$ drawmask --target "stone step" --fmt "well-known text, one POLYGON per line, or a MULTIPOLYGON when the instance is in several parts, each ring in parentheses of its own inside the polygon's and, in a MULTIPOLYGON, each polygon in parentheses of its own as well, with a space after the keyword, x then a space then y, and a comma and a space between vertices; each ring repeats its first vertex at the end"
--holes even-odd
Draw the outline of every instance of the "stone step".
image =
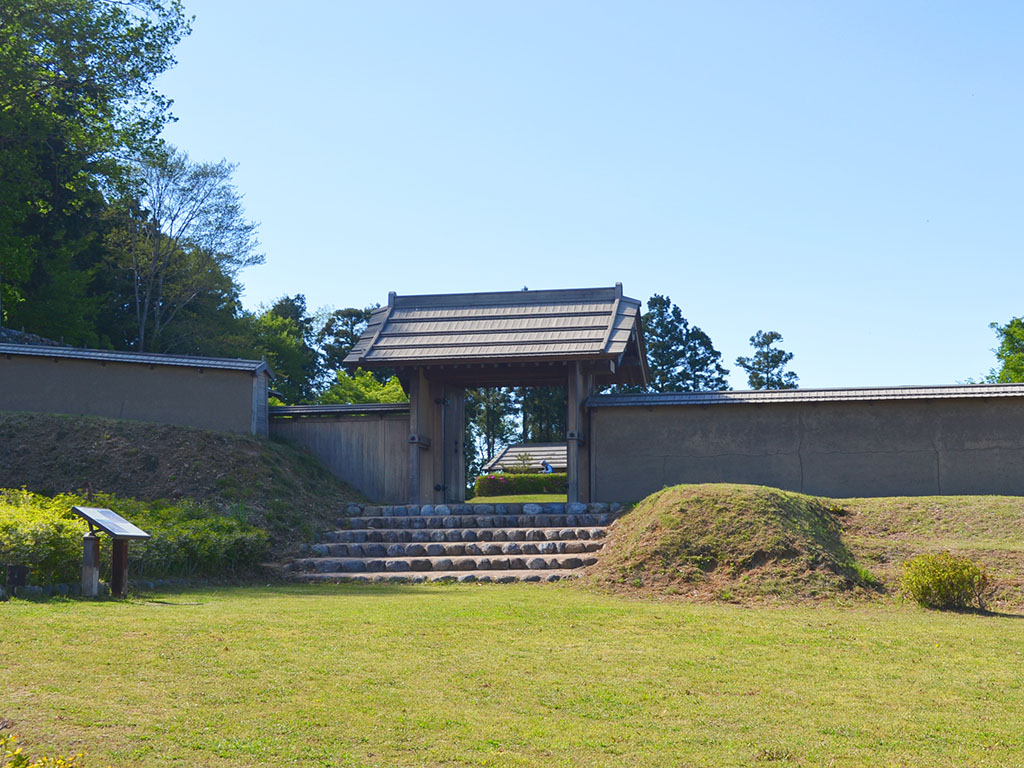
POLYGON ((358 543, 373 542, 394 543, 415 542, 419 543, 434 542, 525 541, 592 540, 605 538, 606 529, 602 527, 569 527, 553 528, 499 528, 405 529, 348 529, 326 532, 321 536, 323 543, 358 543))
POLYGON ((494 583, 531 582, 552 582, 579 577, 579 571, 562 569, 540 570, 528 570, 521 569, 500 571, 445 571, 390 573, 288 573, 288 578, 298 581, 313 582, 330 582, 347 581, 413 583, 448 581, 494 583))
POLYGON ((345 510, 347 516, 362 517, 393 516, 428 516, 473 515, 567 514, 608 513, 617 514, 623 510, 623 505, 616 503, 574 503, 557 502, 544 504, 536 503, 480 504, 465 503, 446 505, 365 505, 351 504, 345 510))
POLYGON ((328 557, 299 558, 285 567, 286 572, 343 573, 462 571, 543 570, 556 569, 570 570, 591 565, 598 560, 592 553, 555 555, 545 554, 505 554, 494 556, 436 556, 393 558, 389 557, 375 558, 350 558, 328 557))
POLYGON ((598 551, 604 544, 599 540, 532 540, 528 541, 433 542, 419 543, 330 543, 313 545, 309 550, 314 557, 338 557, 359 558, 453 556, 532 554, 580 554, 598 551))
POLYGON ((392 516, 358 517, 342 518, 337 521, 338 527, 352 529, 445 529, 503 528, 589 527, 610 525, 616 516, 611 513, 594 514, 589 513, 578 515, 565 514, 507 515, 480 515, 414 516, 410 517, 392 516))

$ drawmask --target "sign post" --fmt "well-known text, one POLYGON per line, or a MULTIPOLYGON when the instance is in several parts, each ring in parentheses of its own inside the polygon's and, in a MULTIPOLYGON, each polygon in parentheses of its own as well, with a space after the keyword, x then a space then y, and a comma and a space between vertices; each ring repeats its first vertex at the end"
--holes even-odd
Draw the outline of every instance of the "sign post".
POLYGON ((83 597, 94 597, 98 596, 99 576, 100 545, 99 537, 91 532, 83 535, 83 558, 81 592, 83 597))
POLYGON ((111 537, 113 547, 111 589, 112 595, 123 597, 127 595, 128 544, 131 539, 147 539, 151 536, 110 509, 75 506, 71 509, 87 521, 90 531, 83 539, 82 591, 84 596, 94 596, 98 593, 99 545, 98 533, 105 533, 111 537))

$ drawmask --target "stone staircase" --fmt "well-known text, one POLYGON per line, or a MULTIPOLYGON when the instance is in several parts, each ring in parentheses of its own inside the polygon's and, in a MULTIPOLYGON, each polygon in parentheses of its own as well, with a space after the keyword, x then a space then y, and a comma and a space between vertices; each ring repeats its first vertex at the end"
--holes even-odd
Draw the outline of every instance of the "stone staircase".
POLYGON ((295 580, 433 581, 448 580, 471 582, 556 581, 578 575, 579 570, 595 563, 608 527, 624 509, 620 504, 551 503, 547 504, 480 504, 384 506, 349 505, 346 516, 338 520, 339 529, 322 534, 321 542, 310 546, 308 556, 297 558, 284 567, 286 575, 295 580))

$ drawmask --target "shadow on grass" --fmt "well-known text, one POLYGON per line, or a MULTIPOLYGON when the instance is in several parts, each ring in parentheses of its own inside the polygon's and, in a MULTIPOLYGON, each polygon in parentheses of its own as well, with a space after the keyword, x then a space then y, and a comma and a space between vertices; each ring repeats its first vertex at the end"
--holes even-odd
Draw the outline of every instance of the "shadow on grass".
POLYGON ((972 614, 984 617, 1020 619, 1024 619, 1024 613, 1010 613, 985 609, 968 609, 957 613, 972 614))
POLYGON ((954 609, 926 608, 926 610, 935 613, 943 613, 956 615, 975 616, 986 618, 995 618, 1024 619, 1024 613, 1011 613, 1000 611, 971 607, 966 608, 954 609))

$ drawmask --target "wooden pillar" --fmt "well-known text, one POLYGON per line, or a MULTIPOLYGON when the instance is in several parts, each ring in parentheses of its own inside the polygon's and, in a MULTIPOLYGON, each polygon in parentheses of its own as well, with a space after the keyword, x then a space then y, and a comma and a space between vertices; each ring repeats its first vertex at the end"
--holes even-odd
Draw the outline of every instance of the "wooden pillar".
POLYGON ((591 462, 591 455, 592 435, 590 431, 590 424, 589 413, 586 408, 586 401, 593 392, 594 388, 594 378, 592 373, 587 373, 582 376, 582 389, 580 393, 578 407, 578 424, 580 433, 582 437, 578 445, 578 486, 579 496, 577 500, 583 502, 595 501, 591 494, 592 483, 591 462))
POLYGON ((567 383, 567 416, 566 420, 567 460, 567 480, 568 484, 567 495, 568 503, 580 501, 580 482, 579 463, 580 445, 582 441, 581 426, 579 419, 579 408, 581 392, 583 388, 582 374, 578 363, 571 363, 569 369, 567 383))
POLYGON ((83 597, 96 597, 98 593, 99 579, 100 545, 99 537, 90 532, 83 536, 83 561, 81 579, 81 592, 83 597))
POLYGON ((444 455, 444 482, 445 488, 444 499, 445 503, 460 503, 465 501, 465 488, 466 484, 464 448, 465 430, 465 389, 447 384, 444 391, 444 425, 443 432, 445 436, 444 455))
POLYGON ((587 424, 585 403, 593 389, 593 375, 589 373, 584 374, 580 363, 573 363, 569 370, 567 384, 567 415, 566 419, 568 502, 590 501, 590 468, 588 438, 584 431, 587 424))
POLYGON ((421 381, 420 373, 417 369, 410 377, 409 386, 409 430, 408 443, 409 459, 408 488, 407 499, 409 504, 420 504, 419 492, 420 484, 420 448, 417 440, 420 433, 419 414, 419 393, 421 381))
POLYGON ((434 466, 437 462, 436 450, 432 450, 432 441, 439 439, 438 418, 439 408, 434 402, 440 385, 436 382, 428 380, 422 370, 415 370, 410 377, 409 386, 410 427, 409 440, 409 480, 408 503, 413 504, 435 503, 437 495, 434 490, 434 485, 439 484, 440 471, 434 466))
POLYGON ((446 502, 445 472, 448 438, 446 431, 447 404, 445 399, 446 389, 444 382, 435 379, 428 381, 425 387, 427 395, 421 407, 430 414, 428 424, 423 431, 430 436, 432 443, 421 461, 421 503, 439 504, 446 502))
POLYGON ((111 592, 113 596, 122 597, 127 595, 128 558, 127 556, 129 540, 125 539, 113 539, 112 544, 113 555, 112 560, 111 592))

